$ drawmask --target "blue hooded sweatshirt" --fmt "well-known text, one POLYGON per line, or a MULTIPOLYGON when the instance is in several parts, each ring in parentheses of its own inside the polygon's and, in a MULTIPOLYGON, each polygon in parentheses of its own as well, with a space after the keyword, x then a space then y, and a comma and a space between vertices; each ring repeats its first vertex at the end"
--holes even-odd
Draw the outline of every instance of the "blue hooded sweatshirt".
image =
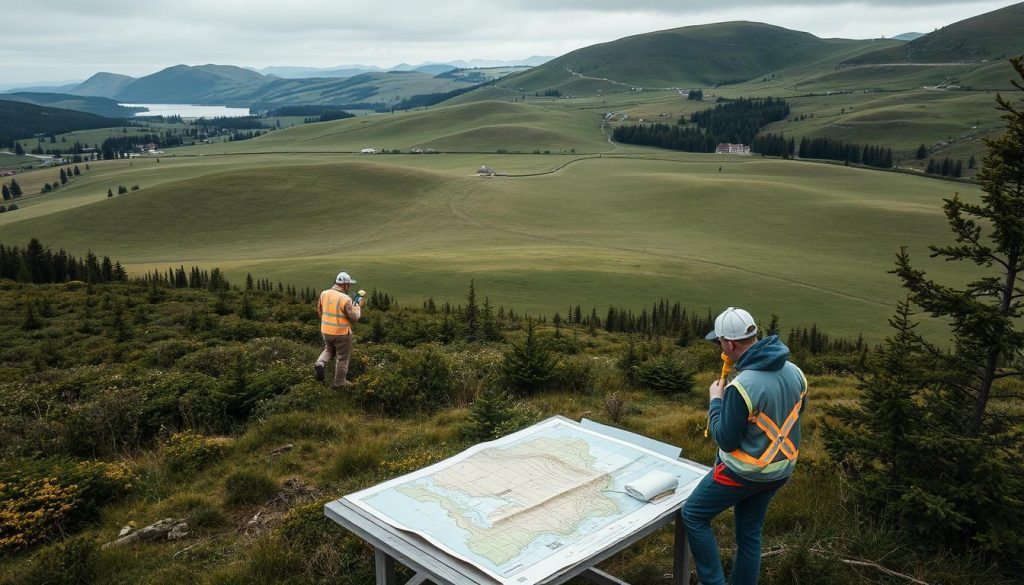
MULTIPOLYGON (((776 336, 770 336, 755 343, 742 355, 735 365, 737 376, 727 385, 723 399, 712 399, 709 408, 709 432, 723 452, 728 453, 740 449, 756 458, 768 447, 769 440, 766 434, 747 419, 759 412, 766 412, 780 427, 795 404, 801 402, 801 414, 806 401, 799 396, 807 387, 806 379, 796 366, 788 362, 789 348, 776 336)), ((792 466, 774 473, 755 472, 740 467, 720 454, 719 458, 738 476, 749 481, 762 482, 787 478, 792 471, 792 466)), ((787 436, 799 450, 800 425, 798 421, 787 436)), ((777 455, 775 462, 785 458, 777 455)), ((778 466, 787 467, 780 462, 778 466)))

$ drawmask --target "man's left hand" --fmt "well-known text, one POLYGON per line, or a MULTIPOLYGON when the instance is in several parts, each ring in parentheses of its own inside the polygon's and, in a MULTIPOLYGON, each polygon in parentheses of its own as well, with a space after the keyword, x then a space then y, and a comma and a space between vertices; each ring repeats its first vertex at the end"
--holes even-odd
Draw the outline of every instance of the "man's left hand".
POLYGON ((717 380, 713 383, 712 383, 709 389, 709 400, 719 399, 723 399, 724 395, 724 388, 721 383, 721 380, 717 380))

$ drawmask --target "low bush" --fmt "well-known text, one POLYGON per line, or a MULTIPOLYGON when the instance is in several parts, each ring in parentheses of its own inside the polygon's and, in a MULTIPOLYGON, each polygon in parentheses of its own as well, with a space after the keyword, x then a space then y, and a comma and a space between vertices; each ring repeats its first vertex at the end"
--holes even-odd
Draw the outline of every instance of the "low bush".
POLYGON ((312 381, 307 381, 292 386, 287 393, 282 394, 268 398, 258 403, 253 413, 254 418, 265 419, 273 415, 301 411, 313 411, 330 400, 334 394, 325 385, 312 381))
POLYGON ((93 538, 85 535, 69 537, 63 541, 43 548, 35 555, 18 581, 22 585, 78 585, 92 582, 100 569, 99 546, 93 538))
POLYGON ((577 357, 563 356, 556 361, 554 369, 554 383, 559 389, 577 392, 586 392, 592 389, 594 378, 594 369, 592 361, 587 357, 577 357))
POLYGON ((323 515, 323 506, 326 502, 321 501, 299 506, 289 512, 280 530, 280 537, 302 552, 303 573, 316 583, 329 583, 341 585, 361 585, 374 582, 374 557, 372 545, 348 531, 342 529, 323 515))
POLYGON ((208 496, 190 492, 186 492, 171 497, 161 503, 157 516, 162 517, 184 518, 187 522, 190 530, 214 529, 225 526, 228 522, 228 517, 216 502, 208 496))
POLYGON ((278 487, 275 481, 267 474, 259 471, 243 470, 231 474, 225 479, 226 505, 233 507, 262 504, 272 499, 277 492, 278 487))
POLYGON ((407 353, 388 367, 374 369, 358 381, 355 391, 362 406, 367 410, 393 416, 399 416, 415 412, 430 412, 449 405, 452 398, 455 381, 451 359, 442 351, 434 346, 426 346, 407 353))
POLYGON ((11 459, 0 464, 0 551, 12 551, 32 546, 73 532, 83 523, 95 519, 101 506, 121 498, 131 490, 135 476, 126 465, 91 461, 74 461, 65 459, 18 460, 11 459))
POLYGON ((670 355, 660 355, 645 361, 634 367, 634 378, 640 385, 662 393, 687 393, 692 389, 694 372, 687 369, 677 359, 670 355))
POLYGON ((177 473, 191 473, 202 469, 223 456, 226 450, 224 442, 211 438, 187 432, 173 434, 166 442, 163 447, 163 451, 169 471, 177 473))

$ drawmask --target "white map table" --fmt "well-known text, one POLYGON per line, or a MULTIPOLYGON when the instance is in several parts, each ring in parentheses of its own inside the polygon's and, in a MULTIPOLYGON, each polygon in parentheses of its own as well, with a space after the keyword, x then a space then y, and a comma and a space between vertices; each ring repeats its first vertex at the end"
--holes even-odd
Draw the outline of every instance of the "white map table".
MULTIPOLYGON (((377 548, 377 584, 394 584, 393 562, 397 559, 418 573, 411 583, 517 585, 562 583, 577 575, 602 584, 623 583, 592 566, 677 518, 679 509, 708 468, 692 462, 670 458, 637 444, 591 430, 557 416, 492 442, 477 445, 444 461, 326 504, 324 513, 377 548), (626 495, 624 485, 655 469, 677 476, 680 484, 675 493, 654 503, 645 503, 626 495)), ((687 575, 684 531, 677 521, 674 583, 684 583, 687 575)))

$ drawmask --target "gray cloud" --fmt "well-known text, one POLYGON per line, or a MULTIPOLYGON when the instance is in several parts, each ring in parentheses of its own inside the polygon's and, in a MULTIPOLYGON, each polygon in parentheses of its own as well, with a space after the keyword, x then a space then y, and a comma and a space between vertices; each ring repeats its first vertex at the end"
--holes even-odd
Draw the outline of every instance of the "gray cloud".
POLYGON ((557 2, 534 0, 455 0, 435 3, 407 0, 395 0, 374 4, 344 0, 290 0, 286 3, 249 0, 108 0, 90 3, 79 0, 48 0, 38 3, 19 2, 5 8, 3 42, 0 46, 0 85, 51 80, 83 79, 100 70, 141 76, 178 63, 193 64, 216 63, 260 67, 271 65, 298 65, 324 67, 355 63, 389 66, 402 62, 413 63, 475 58, 516 59, 534 55, 557 55, 588 45, 655 30, 734 20, 761 21, 826 37, 868 38, 914 31, 924 32, 1013 3, 991 0, 956 2, 917 0, 838 2, 803 0, 758 2, 753 0, 664 2, 652 0, 570 0, 557 2))

